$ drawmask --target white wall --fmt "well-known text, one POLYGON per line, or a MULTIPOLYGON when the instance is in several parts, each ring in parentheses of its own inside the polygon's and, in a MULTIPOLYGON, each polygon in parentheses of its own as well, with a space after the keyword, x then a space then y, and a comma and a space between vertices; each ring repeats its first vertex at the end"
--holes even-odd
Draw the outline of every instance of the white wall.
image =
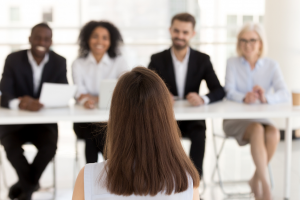
POLYGON ((269 51, 268 56, 274 59, 279 62, 282 71, 285 79, 290 89, 295 89, 300 88, 300 0, 266 0, 265 27, 268 40, 268 47, 269 51))

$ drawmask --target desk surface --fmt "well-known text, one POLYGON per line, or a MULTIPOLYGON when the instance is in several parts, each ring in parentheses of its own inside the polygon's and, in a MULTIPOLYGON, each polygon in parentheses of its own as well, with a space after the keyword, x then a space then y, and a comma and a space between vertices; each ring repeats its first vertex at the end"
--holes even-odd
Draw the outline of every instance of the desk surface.
MULTIPOLYGON (((290 105, 285 104, 275 105, 247 105, 235 102, 225 101, 215 103, 208 105, 197 107, 193 107, 186 101, 177 101, 174 105, 175 118, 178 120, 197 120, 211 118, 241 119, 244 118, 277 118, 300 117, 300 108, 296 108, 290 105)), ((33 112, 13 110, 2 108, 0 108, 0 124, 21 124, 44 123, 55 123, 59 121, 88 122, 92 122, 107 121, 109 117, 109 111, 97 109, 93 110, 87 110, 80 106, 76 106, 65 108, 43 109, 38 112, 33 112)))
MULTIPOLYGON (((175 119, 180 120, 197 120, 209 118, 220 118, 233 119, 240 118, 238 119, 247 118, 286 118, 285 144, 285 160, 284 164, 285 166, 284 195, 285 199, 289 199, 290 193, 291 149, 292 145, 291 138, 292 134, 291 117, 300 117, 300 108, 296 108, 290 105, 245 105, 245 104, 226 101, 219 102, 208 105, 197 107, 192 107, 187 101, 179 101, 174 104, 175 119)), ((19 111, 0 108, 0 124, 21 124, 44 123, 55 123, 59 121, 88 122, 94 122, 107 121, 109 117, 109 111, 96 109, 94 110, 87 110, 79 106, 75 106, 68 108, 44 109, 38 112, 19 111)))

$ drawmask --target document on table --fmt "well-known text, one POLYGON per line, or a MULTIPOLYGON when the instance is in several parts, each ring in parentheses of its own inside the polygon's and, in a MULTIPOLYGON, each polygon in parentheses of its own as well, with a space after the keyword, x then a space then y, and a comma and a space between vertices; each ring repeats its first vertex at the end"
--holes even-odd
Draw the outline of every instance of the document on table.
POLYGON ((52 107, 64 107, 69 106, 69 104, 70 100, 74 97, 77 87, 73 85, 64 84, 50 83, 43 83, 43 84, 39 101, 42 104, 47 108, 52 107))

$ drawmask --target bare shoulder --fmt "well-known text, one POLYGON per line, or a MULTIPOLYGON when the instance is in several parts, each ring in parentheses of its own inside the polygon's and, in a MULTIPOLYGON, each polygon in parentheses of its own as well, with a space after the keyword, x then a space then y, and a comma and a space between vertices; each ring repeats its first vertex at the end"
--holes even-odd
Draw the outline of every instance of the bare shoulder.
POLYGON ((77 177, 76 182, 74 188, 72 200, 84 200, 84 171, 85 167, 83 167, 80 171, 77 177))
POLYGON ((198 187, 194 187, 193 190, 193 200, 199 200, 200 199, 199 188, 198 187))

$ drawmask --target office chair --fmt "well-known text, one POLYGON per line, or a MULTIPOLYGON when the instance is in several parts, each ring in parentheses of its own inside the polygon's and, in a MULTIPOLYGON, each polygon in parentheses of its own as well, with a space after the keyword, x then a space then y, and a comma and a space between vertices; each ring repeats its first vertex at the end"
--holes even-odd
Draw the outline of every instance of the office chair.
MULTIPOLYGON (((55 157, 51 160, 53 167, 52 172, 53 170, 53 182, 51 186, 41 188, 37 191, 47 191, 51 189, 53 189, 52 196, 52 198, 50 199, 54 200, 56 196, 57 189, 56 184, 56 172, 55 157)), ((3 146, 1 144, 0 149, 0 187, 1 187, 1 186, 1 179, 3 180, 3 184, 6 190, 7 189, 9 188, 7 182, 7 180, 5 174, 5 169, 3 163, 2 154, 2 150, 3 146), (1 175, 2 173, 2 177, 1 175)), ((31 143, 27 143, 23 145, 32 145, 31 143)), ((0 188, 0 193, 2 189, 0 188)), ((1 192, 0 195, 1 198, 1 192)))
MULTIPOLYGON (((191 140, 187 137, 183 137, 179 140, 181 140, 181 143, 183 147, 186 146, 186 147, 189 146, 189 148, 187 149, 184 148, 185 151, 188 156, 190 148, 191 142, 190 142, 191 140), (184 145, 185 141, 189 141, 189 144, 188 145, 184 145)), ((200 192, 200 196, 201 196, 205 193, 206 189, 206 183, 204 178, 202 175, 200 183, 200 187, 201 191, 200 192)))
POLYGON ((73 174, 73 188, 75 185, 76 179, 78 174, 80 170, 79 162, 78 147, 78 142, 83 139, 79 139, 76 135, 75 146, 75 158, 73 174))
MULTIPOLYGON (((73 171, 73 188, 75 185, 76 179, 78 174, 81 169, 80 162, 79 163, 79 158, 78 143, 81 141, 85 141, 85 139, 79 138, 76 135, 75 146, 75 159, 73 171)), ((99 161, 99 156, 98 158, 98 163, 99 161)), ((103 156, 102 153, 101 155, 103 156)))
MULTIPOLYGON (((223 181, 222 178, 220 170, 219 161, 222 151, 223 151, 226 140, 230 139, 234 139, 233 137, 229 137, 223 134, 217 134, 214 129, 214 122, 213 120, 211 121, 212 125, 213 141, 214 151, 216 159, 216 163, 211 178, 212 182, 217 183, 219 184, 222 192, 229 197, 250 197, 252 196, 251 192, 242 192, 244 193, 239 192, 235 193, 226 191, 224 187, 224 185, 228 184, 232 185, 242 183, 248 183, 249 180, 245 180, 227 181, 223 181), (219 150, 217 148, 216 139, 218 138, 222 139, 222 141, 221 146, 219 150), (218 181, 214 181, 214 179, 216 172, 218 175, 218 181)), ((272 174, 272 170, 270 165, 269 163, 268 168, 269 175, 271 188, 272 190, 274 187, 274 183, 272 174)))
POLYGON ((1 187, 1 179, 3 182, 4 188, 8 188, 8 186, 5 176, 5 170, 3 165, 2 154, 2 150, 3 146, 1 144, 0 147, 0 200, 1 198, 1 191, 3 191, 3 189, 1 187))

